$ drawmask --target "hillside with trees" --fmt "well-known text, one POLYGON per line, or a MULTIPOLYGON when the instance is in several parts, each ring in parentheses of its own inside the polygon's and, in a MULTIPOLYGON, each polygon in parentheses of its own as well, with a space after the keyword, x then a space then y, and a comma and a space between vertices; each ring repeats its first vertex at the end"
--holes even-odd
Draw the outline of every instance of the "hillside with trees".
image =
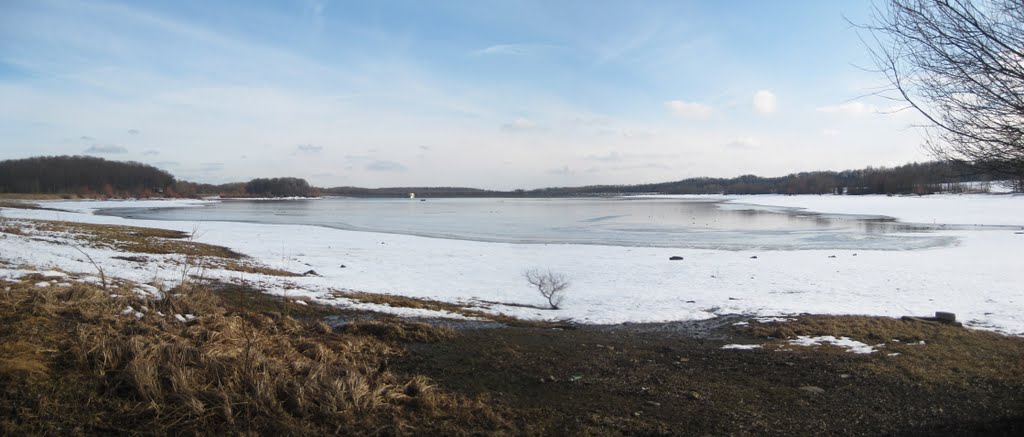
POLYGON ((0 193, 74 194, 85 197, 100 196, 112 197, 149 196, 163 192, 174 185, 176 179, 169 173, 152 166, 136 162, 109 161, 101 158, 82 156, 48 156, 14 160, 0 161, 0 193))
POLYGON ((260 178, 254 179, 245 184, 244 189, 246 195, 258 197, 314 197, 319 195, 318 190, 310 186, 304 179, 289 177, 283 177, 281 178, 260 178))
POLYGON ((987 181, 1005 179, 1006 175, 995 174, 978 171, 975 167, 957 163, 937 162, 913 163, 891 168, 881 167, 870 167, 855 170, 802 172, 778 177, 765 177, 746 175, 730 178, 699 177, 661 183, 626 185, 602 185, 571 187, 555 187, 527 190, 495 191, 456 187, 409 187, 375 188, 339 187, 321 189, 324 195, 359 197, 406 197, 410 191, 421 197, 540 197, 593 196, 627 194, 844 194, 852 195, 869 194, 930 194, 938 192, 954 192, 966 189, 959 183, 971 181, 987 181))

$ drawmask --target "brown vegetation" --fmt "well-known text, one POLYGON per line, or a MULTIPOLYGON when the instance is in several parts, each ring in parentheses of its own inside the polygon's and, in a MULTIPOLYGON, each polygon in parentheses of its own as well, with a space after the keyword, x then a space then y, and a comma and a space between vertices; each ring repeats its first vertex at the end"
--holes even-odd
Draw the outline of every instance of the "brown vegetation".
MULTIPOLYGON (((364 327, 337 333, 321 321, 301 321, 277 314, 230 309, 206 288, 178 289, 165 300, 111 299, 108 291, 82 284, 61 288, 38 288, 25 281, 0 295, 0 351, 0 433, 8 435, 121 433, 170 434, 278 433, 287 434, 388 434, 433 433, 455 435, 504 429, 506 422, 481 401, 445 393, 421 376, 395 374, 386 363, 406 353, 400 346, 375 334, 363 335, 364 327), (179 322, 172 314, 186 314, 199 316, 188 323, 179 322), (129 305, 144 316, 123 313, 129 305)), ((418 336, 443 338, 451 334, 422 325, 415 328, 418 336)), ((409 330, 408 324, 386 329, 386 322, 378 322, 379 330, 409 330)))
MULTIPOLYGON (((979 380, 1019 384, 1024 381, 1024 368, 1021 364, 1024 356, 1024 339, 988 332, 962 328, 945 324, 877 317, 853 316, 803 316, 792 322, 752 323, 746 332, 757 337, 779 339, 790 339, 800 335, 811 336, 831 335, 838 337, 844 336, 871 345, 884 344, 883 354, 898 354, 899 359, 866 363, 865 368, 877 373, 900 377, 920 383, 961 385, 979 380)), ((832 349, 838 353, 847 353, 842 349, 832 349)))

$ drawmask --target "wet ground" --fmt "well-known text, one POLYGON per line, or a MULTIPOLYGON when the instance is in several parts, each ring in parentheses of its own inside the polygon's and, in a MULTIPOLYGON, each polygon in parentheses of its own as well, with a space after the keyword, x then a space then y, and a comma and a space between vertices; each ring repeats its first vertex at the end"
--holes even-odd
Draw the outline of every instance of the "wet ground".
POLYGON ((448 390, 489 397, 495 404, 515 412, 518 428, 525 434, 570 435, 1024 435, 1024 385, 975 377, 949 383, 909 377, 896 367, 888 372, 885 354, 858 355, 841 350, 722 350, 723 344, 765 342, 733 324, 747 319, 742 316, 731 316, 696 322, 535 328, 457 323, 461 336, 434 344, 409 344, 410 356, 395 369, 426 375, 448 390))

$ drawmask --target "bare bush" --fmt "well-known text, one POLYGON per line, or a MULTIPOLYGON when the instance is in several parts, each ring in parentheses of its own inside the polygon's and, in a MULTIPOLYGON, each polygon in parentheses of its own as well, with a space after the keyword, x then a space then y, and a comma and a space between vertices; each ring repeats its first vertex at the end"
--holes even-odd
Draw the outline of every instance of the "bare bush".
POLYGON ((565 291, 571 284, 565 275, 550 270, 531 269, 524 271, 524 276, 528 282, 538 290, 542 296, 546 298, 549 304, 552 309, 558 309, 565 297, 565 291))

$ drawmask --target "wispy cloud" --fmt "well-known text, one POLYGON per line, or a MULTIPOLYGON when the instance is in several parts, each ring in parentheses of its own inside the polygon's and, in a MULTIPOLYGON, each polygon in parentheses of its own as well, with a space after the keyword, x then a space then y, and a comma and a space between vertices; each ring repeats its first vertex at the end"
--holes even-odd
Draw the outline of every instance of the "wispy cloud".
POLYGON ((159 155, 160 152, 156 150, 154 150, 150 149, 152 150, 147 150, 142 153, 145 156, 154 156, 159 155))
POLYGON ((83 151, 83 153, 90 154, 119 154, 126 153, 129 151, 124 147, 112 144, 94 144, 83 151))
POLYGON ((888 114, 900 112, 907 108, 899 106, 894 106, 880 107, 873 104, 868 104, 858 101, 853 101, 836 105, 824 106, 816 108, 816 112, 851 115, 876 114, 888 114))
POLYGON ((761 141, 756 138, 751 136, 742 137, 736 138, 726 143, 726 147, 735 148, 739 148, 743 149, 757 147, 761 145, 761 141))
POLYGON ((130 129, 126 132, 130 135, 134 135, 133 136, 141 134, 139 133, 141 132, 137 129, 130 129))
POLYGON ((674 100, 666 102, 665 106, 669 109, 672 114, 680 118, 702 120, 710 118, 713 114, 713 108, 710 106, 702 103, 694 102, 688 102, 680 100, 674 100))
POLYGON ((365 166, 366 170, 374 172, 404 172, 408 169, 401 164, 393 161, 383 160, 374 160, 365 166))
POLYGON ((538 129, 538 125, 534 122, 528 119, 524 118, 518 118, 501 126, 503 129, 509 131, 526 131, 538 129))
POLYGON ((324 148, 321 146, 310 144, 300 144, 296 146, 297 152, 301 153, 310 154, 316 154, 322 152, 324 148))
POLYGON ((503 56, 524 55, 542 52, 558 48, 560 46, 547 44, 499 44, 472 51, 471 54, 475 56, 503 56))
POLYGON ((576 173, 567 165, 562 166, 557 168, 549 169, 547 172, 548 174, 560 176, 571 176, 576 173))

